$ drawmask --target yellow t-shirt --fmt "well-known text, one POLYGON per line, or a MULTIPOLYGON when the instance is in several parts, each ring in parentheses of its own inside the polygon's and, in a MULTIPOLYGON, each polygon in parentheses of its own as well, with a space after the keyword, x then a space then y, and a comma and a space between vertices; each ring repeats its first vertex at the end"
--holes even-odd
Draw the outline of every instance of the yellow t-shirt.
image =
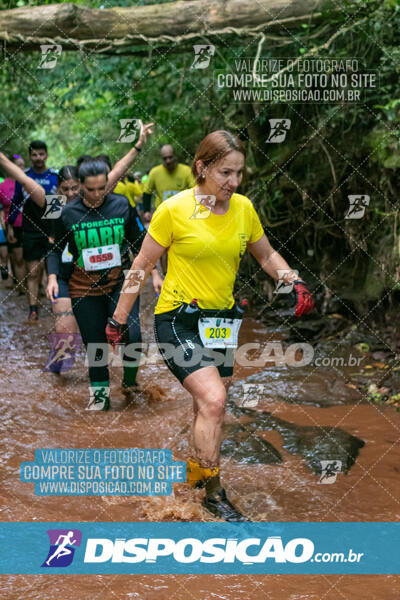
POLYGON ((216 215, 200 205, 200 212, 192 188, 184 191, 162 203, 153 215, 148 232, 153 239, 161 245, 168 249, 168 269, 155 311, 155 315, 172 310, 183 302, 190 303, 195 297, 200 307, 207 309, 217 309, 232 308, 234 301, 232 293, 240 261, 246 250, 247 243, 253 243, 259 240, 264 232, 258 216, 250 200, 245 196, 238 194, 232 194, 228 211, 223 215, 216 215))
POLYGON ((156 209, 165 200, 181 191, 194 186, 195 182, 193 175, 189 166, 179 163, 173 171, 169 172, 162 164, 155 167, 150 171, 149 176, 144 188, 143 193, 150 194, 154 192, 156 193, 155 204, 156 209))
POLYGON ((134 208, 135 205, 135 197, 140 197, 142 194, 142 187, 138 181, 131 182, 126 177, 123 181, 119 181, 113 191, 115 193, 125 195, 128 199, 130 203, 134 208))

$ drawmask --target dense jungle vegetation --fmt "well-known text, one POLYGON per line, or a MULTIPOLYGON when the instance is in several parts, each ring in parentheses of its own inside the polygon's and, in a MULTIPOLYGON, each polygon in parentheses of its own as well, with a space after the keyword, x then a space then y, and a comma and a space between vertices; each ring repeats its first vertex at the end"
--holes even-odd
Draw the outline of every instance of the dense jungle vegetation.
MULTIPOLYGON (((137 45, 108 53, 64 51, 53 70, 37 69, 40 52, 8 52, 3 47, 0 92, 1 116, 1 147, 4 152, 19 152, 26 158, 29 139, 43 138, 49 146, 49 165, 57 167, 74 161, 79 154, 107 152, 114 161, 127 151, 129 145, 117 143, 120 119, 133 117, 156 122, 156 133, 134 168, 144 171, 159 163, 159 146, 171 142, 182 162, 190 163, 197 144, 209 131, 222 128, 231 130, 246 141, 248 148, 248 176, 240 189, 254 201, 272 243, 315 289, 316 295, 330 301, 332 310, 368 314, 372 308, 378 312, 397 301, 400 276, 399 170, 400 162, 399 130, 400 112, 400 6, 396 0, 361 1, 357 0, 334 12, 328 10, 318 22, 277 32, 240 37, 230 34, 201 42, 215 44, 215 52, 208 69, 190 69, 193 59, 192 43, 178 41, 162 46, 137 45), (216 88, 216 73, 233 71, 236 58, 254 58, 258 52, 260 58, 316 58, 358 59, 364 72, 376 72, 378 85, 366 91, 360 103, 306 103, 302 104, 240 103, 232 101, 232 90, 216 88), (370 204, 363 219, 345 220, 349 193, 370 195, 370 204), (267 143, 270 117, 291 119, 291 128, 283 144, 267 143)), ((257 272, 254 261, 248 257, 241 266, 241 283, 250 282, 253 292, 269 291, 264 275, 257 272)), ((80 4, 97 8, 155 2, 98 1, 80 4)), ((0 3, 2 9, 46 3, 14 1, 0 3)))

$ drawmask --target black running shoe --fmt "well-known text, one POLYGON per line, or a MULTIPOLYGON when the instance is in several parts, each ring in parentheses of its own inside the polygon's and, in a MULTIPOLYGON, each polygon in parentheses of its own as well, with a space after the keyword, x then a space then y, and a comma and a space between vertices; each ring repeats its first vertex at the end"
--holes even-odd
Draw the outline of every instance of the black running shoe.
POLYGON ((9 269, 5 266, 1 266, 0 269, 1 275, 1 279, 3 280, 7 280, 9 275, 8 270, 9 269))
POLYGON ((214 495, 207 496, 203 499, 202 504, 207 510, 216 516, 229 522, 242 521, 249 521, 249 519, 241 514, 227 498, 225 490, 222 488, 213 494, 214 495))
POLYGON ((38 316, 38 312, 35 310, 30 310, 28 318, 28 323, 35 323, 37 322, 39 317, 38 316))

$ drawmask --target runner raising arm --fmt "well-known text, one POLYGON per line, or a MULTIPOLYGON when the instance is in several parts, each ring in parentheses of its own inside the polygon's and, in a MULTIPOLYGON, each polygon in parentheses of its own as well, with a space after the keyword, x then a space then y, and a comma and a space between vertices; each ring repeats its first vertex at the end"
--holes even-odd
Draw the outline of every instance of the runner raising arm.
POLYGON ((144 125, 141 120, 139 120, 140 128, 139 140, 123 158, 118 161, 108 175, 105 194, 112 192, 120 179, 124 176, 147 141, 147 136, 153 133, 152 127, 155 126, 153 122, 144 125))
MULTIPOLYGON (((82 163, 79 170, 81 194, 64 206, 58 224, 54 244, 48 258, 49 284, 47 292, 50 300, 54 302, 57 291, 55 276, 59 274, 61 256, 67 242, 72 257, 68 286, 73 312, 78 324, 83 341, 89 352, 88 357, 90 384, 88 410, 109 410, 109 376, 105 330, 107 319, 114 312, 124 280, 124 271, 129 271, 129 250, 136 254, 141 246, 145 232, 136 210, 124 196, 111 193, 105 194, 108 172, 108 166, 101 160, 93 159, 82 163), (96 358, 99 351, 105 360, 100 361, 96 358)), ((127 393, 134 391, 140 358, 141 336, 139 314, 139 300, 130 312, 125 331, 124 343, 136 344, 135 356, 124 356, 123 391, 127 393)), ((152 274, 155 291, 161 286, 161 279, 156 270, 152 274)))
POLYGON ((35 180, 25 174, 25 172, 17 165, 11 161, 0 151, 0 164, 12 178, 19 182, 38 206, 44 207, 45 203, 45 191, 43 187, 35 182, 35 180))

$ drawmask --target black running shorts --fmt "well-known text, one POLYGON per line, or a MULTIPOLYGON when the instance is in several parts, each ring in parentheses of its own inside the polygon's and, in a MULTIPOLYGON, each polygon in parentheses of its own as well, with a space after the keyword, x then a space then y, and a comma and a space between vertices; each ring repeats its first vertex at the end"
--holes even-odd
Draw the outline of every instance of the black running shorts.
POLYGON ((22 247, 22 227, 18 227, 14 226, 13 228, 15 240, 17 241, 12 243, 8 242, 8 247, 9 251, 13 250, 14 249, 22 247))
POLYGON ((163 313, 155 315, 154 329, 157 345, 166 365, 178 380, 182 383, 187 376, 200 369, 209 366, 215 366, 218 370, 221 377, 229 377, 233 375, 234 357, 234 349, 213 349, 205 348, 198 332, 197 318, 189 325, 188 319, 183 316, 184 304, 176 309, 163 313))
POLYGON ((68 281, 62 278, 58 277, 57 281, 59 288, 58 298, 69 298, 68 281))
POLYGON ((47 237, 44 235, 23 231, 22 241, 23 251, 23 256, 24 260, 28 262, 35 261, 40 261, 45 259, 51 247, 47 237))

